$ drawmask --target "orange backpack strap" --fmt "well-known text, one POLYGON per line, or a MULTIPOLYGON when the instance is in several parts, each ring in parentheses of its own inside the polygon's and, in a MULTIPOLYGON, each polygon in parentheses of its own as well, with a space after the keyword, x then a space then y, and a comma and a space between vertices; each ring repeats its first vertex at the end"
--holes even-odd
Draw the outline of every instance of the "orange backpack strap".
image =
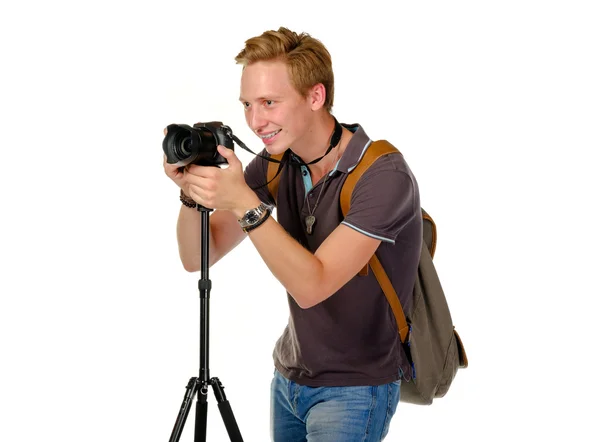
POLYGON ((374 254, 369 262, 374 274, 386 297, 396 320, 398 330, 402 343, 406 343, 409 331, 409 327, 399 299, 393 286, 383 267, 375 254, 374 254))
MULTIPOLYGON (((277 195, 280 177, 277 173, 280 163, 272 162, 268 162, 267 177, 268 189, 275 202, 277 201, 277 195)), ((272 155, 269 157, 277 160, 281 161, 283 157, 284 153, 272 155)))
POLYGON ((429 214, 423 209, 421 209, 422 213, 423 225, 423 239, 426 244, 432 259, 433 259, 436 250, 437 234, 436 226, 435 222, 429 214))
MULTIPOLYGON (((359 180, 369 167, 380 157, 392 153, 400 153, 397 149, 386 140, 373 141, 367 149, 363 157, 355 168, 349 174, 345 181, 340 194, 340 204, 343 216, 346 216, 350 208, 350 204, 353 190, 359 180)), ((360 271, 359 275, 364 276, 368 275, 368 264, 360 271)))
MULTIPOLYGON (((345 217, 349 211, 352 193, 354 188, 361 177, 372 164, 380 157, 389 154, 396 153, 400 153, 395 147, 385 140, 380 140, 372 143, 367 149, 363 157, 355 168, 349 174, 342 188, 340 196, 340 203, 343 216, 345 217)), ((368 274, 368 267, 370 266, 389 303, 396 320, 398 331, 402 342, 405 343, 408 336, 409 328, 399 299, 388 276, 376 255, 374 254, 367 265, 360 271, 359 275, 364 276, 368 274)))

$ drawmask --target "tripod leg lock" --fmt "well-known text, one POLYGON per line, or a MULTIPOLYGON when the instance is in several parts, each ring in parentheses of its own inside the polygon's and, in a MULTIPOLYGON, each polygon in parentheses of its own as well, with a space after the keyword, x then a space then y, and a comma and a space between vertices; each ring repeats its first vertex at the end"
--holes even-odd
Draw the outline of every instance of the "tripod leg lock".
POLYGON ((225 395, 223 386, 219 379, 215 377, 210 380, 210 384, 212 385, 214 393, 218 403, 219 403, 227 401, 226 395, 225 395))
MULTIPOLYGON (((211 290, 211 285, 212 287, 211 280, 209 279, 200 279, 198 282, 198 286, 199 290, 206 293, 211 290)), ((208 297, 208 296, 209 295, 205 296, 208 297)))

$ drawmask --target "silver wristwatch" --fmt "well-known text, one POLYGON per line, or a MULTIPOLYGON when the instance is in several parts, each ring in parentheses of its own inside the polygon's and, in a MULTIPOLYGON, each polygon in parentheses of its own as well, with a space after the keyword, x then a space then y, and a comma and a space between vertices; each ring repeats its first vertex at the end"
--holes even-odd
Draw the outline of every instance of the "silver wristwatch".
POLYGON ((271 212, 271 207, 261 202, 261 204, 256 208, 248 210, 241 219, 237 219, 243 230, 244 229, 248 228, 260 222, 265 216, 271 212))

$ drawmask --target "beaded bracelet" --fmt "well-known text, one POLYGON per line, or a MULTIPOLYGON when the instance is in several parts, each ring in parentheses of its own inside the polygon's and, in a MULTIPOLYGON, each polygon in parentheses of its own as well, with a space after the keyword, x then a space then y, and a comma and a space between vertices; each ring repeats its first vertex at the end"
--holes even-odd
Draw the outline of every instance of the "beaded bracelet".
POLYGON ((268 219, 271 214, 271 210, 267 210, 264 216, 257 223, 247 227, 243 228, 244 232, 247 233, 255 229, 261 225, 268 219))
POLYGON ((183 189, 180 189, 180 199, 181 203, 187 207, 192 208, 196 208, 197 204, 192 198, 188 196, 184 193, 183 189))

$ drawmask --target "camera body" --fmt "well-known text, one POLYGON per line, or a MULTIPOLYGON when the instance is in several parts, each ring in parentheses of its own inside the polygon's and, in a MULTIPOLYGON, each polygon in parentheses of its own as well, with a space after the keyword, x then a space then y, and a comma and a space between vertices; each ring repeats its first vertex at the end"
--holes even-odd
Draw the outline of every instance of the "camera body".
POLYGON ((167 128, 167 132, 163 141, 163 150, 167 158, 167 162, 182 167, 192 164, 204 166, 218 166, 222 164, 227 164, 226 159, 218 153, 217 146, 222 145, 230 149, 234 150, 234 143, 232 130, 221 122, 213 121, 214 122, 198 123, 194 124, 193 127, 183 124, 170 124, 167 128))

